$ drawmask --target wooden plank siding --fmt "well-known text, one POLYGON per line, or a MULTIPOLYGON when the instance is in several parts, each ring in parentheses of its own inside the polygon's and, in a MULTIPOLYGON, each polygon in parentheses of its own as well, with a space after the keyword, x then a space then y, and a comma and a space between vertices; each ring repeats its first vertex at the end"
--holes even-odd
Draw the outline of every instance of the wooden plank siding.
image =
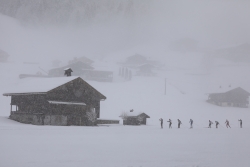
POLYGON ((96 90, 86 82, 80 78, 76 78, 76 79, 55 88, 47 92, 35 94, 36 93, 28 94, 30 93, 22 94, 15 93, 9 94, 11 97, 11 109, 12 105, 16 105, 17 111, 11 111, 10 118, 20 122, 27 123, 43 125, 52 125, 54 121, 54 125, 77 125, 84 126, 93 125, 93 123, 88 120, 86 113, 87 112, 91 111, 94 107, 98 118, 100 117, 100 100, 106 99, 106 97, 96 90), (57 104, 49 103, 49 101, 68 102, 76 102, 74 103, 59 103, 57 104), (78 102, 84 105, 77 105, 78 102))

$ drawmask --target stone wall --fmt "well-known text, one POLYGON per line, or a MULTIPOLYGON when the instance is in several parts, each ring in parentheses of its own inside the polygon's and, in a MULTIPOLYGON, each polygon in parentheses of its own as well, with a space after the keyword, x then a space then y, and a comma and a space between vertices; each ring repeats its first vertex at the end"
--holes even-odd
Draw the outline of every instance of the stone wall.
POLYGON ((11 114, 9 118, 16 121, 23 123, 30 124, 39 125, 43 125, 44 119, 43 120, 43 115, 41 114, 37 114, 21 113, 13 113, 15 114, 11 114))
MULTIPOLYGON (((16 121, 23 123, 37 125, 46 125, 65 126, 71 125, 84 126, 95 126, 96 124, 96 122, 93 123, 89 121, 84 117, 77 116, 63 115, 50 115, 38 114, 24 113, 12 112, 9 118, 16 121)), ((112 120, 113 121, 107 123, 111 124, 118 123, 119 125, 119 122, 112 120)))

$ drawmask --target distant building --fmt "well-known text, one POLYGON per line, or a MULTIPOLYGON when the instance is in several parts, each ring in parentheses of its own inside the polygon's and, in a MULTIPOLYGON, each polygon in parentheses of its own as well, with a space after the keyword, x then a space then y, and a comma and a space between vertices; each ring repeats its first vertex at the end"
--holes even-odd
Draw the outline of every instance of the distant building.
POLYGON ((138 71, 136 73, 137 75, 142 76, 152 76, 157 75, 151 70, 155 67, 153 65, 149 64, 145 64, 138 66, 138 71))
POLYGON ((9 56, 9 54, 4 51, 0 49, 0 62, 2 62, 7 61, 7 60, 9 56))
POLYGON ((250 93, 239 87, 234 89, 233 89, 229 91, 222 93, 212 93, 208 95, 208 99, 207 102, 220 106, 225 106, 238 107, 247 108, 249 104, 249 99, 250 93))
POLYGON ((57 77, 64 76, 64 69, 69 68, 71 68, 73 72, 72 75, 75 76, 83 76, 85 72, 84 70, 92 70, 94 69, 91 65, 84 63, 80 61, 76 61, 78 62, 75 62, 66 66, 61 67, 57 68, 54 68, 50 70, 49 71, 48 75, 52 77, 57 77))
POLYGON ((38 125, 62 125, 66 126, 71 125, 87 126, 96 124, 96 119, 100 117, 100 101, 104 100, 107 98, 99 92, 85 81, 79 77, 58 77, 56 78, 33 78, 23 79, 21 83, 16 87, 11 92, 2 94, 5 96, 11 96, 11 106, 10 119, 12 119, 24 123, 38 125))
POLYGON ((64 74, 65 69, 69 69, 69 67, 72 71, 72 76, 80 76, 84 79, 87 80, 91 80, 103 82, 112 82, 113 80, 113 72, 111 71, 106 71, 94 70, 94 68, 90 65, 82 62, 82 61, 79 61, 75 62, 66 66, 60 67, 61 68, 56 68, 49 70, 49 74, 47 74, 51 77, 57 77, 64 76, 65 72, 64 74))
POLYGON ((55 59, 57 60, 53 60, 52 63, 53 67, 59 67, 61 63, 61 60, 55 59))
POLYGON ((142 64, 147 62, 147 58, 144 56, 139 54, 135 54, 135 55, 127 57, 126 62, 124 63, 129 64, 142 64))
POLYGON ((151 118, 148 115, 143 112, 134 112, 132 109, 132 112, 127 112, 122 114, 120 117, 122 117, 123 121, 123 125, 146 125, 147 118, 151 118))
POLYGON ((140 66, 142 66, 146 64, 152 65, 154 68, 158 69, 162 69, 164 66, 164 64, 155 60, 151 60, 150 57, 148 57, 138 54, 134 54, 134 55, 127 57, 125 61, 123 62, 119 62, 117 63, 121 65, 121 67, 125 68, 136 69, 140 66))
POLYGON ((104 82, 112 82, 113 80, 113 73, 112 71, 108 71, 92 70, 84 70, 84 74, 83 78, 87 80, 90 80, 104 82))
POLYGON ((86 57, 82 56, 83 57, 75 58, 74 59, 69 61, 69 65, 70 64, 80 61, 82 62, 90 65, 94 63, 94 61, 86 57))

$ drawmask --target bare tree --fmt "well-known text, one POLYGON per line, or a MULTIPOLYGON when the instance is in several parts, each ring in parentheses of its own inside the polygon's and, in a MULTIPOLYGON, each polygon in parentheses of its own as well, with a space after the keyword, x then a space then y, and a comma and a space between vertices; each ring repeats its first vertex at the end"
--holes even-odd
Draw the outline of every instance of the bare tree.
POLYGON ((86 114, 89 121, 93 124, 94 124, 95 120, 96 122, 97 116, 97 115, 94 108, 92 108, 91 111, 87 112, 86 114))
POLYGON ((124 120, 122 121, 126 121, 128 117, 128 114, 127 113, 123 111, 120 117, 124 120))
POLYGON ((143 120, 143 116, 140 116, 136 119, 139 121, 140 125, 143 120))

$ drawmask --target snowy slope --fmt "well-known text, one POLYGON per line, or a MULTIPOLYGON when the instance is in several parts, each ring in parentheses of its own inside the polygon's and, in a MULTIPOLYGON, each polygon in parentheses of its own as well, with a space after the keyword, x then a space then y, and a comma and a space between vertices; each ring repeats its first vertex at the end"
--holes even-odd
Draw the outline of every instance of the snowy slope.
POLYGON ((0 42, 0 46, 11 55, 8 62, 0 64, 0 167, 11 167, 15 166, 22 167, 69 167, 73 166, 134 167, 144 166, 153 167, 157 166, 178 167, 248 167, 250 163, 249 157, 250 151, 250 108, 240 108, 220 107, 206 103, 207 93, 221 92, 240 87, 250 92, 250 65, 246 63, 232 63, 224 60, 204 58, 203 53, 174 53, 166 50, 167 43, 155 43, 154 39, 144 46, 144 39, 141 46, 128 47, 133 43, 121 49, 117 45, 111 46, 110 43, 116 41, 121 47, 128 41, 118 43, 129 35, 134 36, 128 32, 124 35, 122 29, 115 30, 111 40, 109 33, 114 31, 100 27, 94 32, 89 29, 83 31, 77 30, 70 32, 64 29, 41 30, 37 30, 20 27, 16 20, 0 15, 0 19, 6 24, 0 24, 0 42), (58 57, 65 64, 76 55, 97 55, 94 65, 97 70, 106 70, 114 72, 114 83, 104 83, 92 81, 86 81, 108 98, 101 102, 101 118, 112 119, 120 119, 119 115, 124 111, 128 111, 132 109, 137 112, 144 112, 150 116, 146 126, 123 126, 121 120, 120 125, 93 127, 36 126, 19 123, 8 119, 10 111, 10 97, 5 97, 1 94, 14 89, 21 81, 18 76, 22 73, 31 74, 38 72, 46 74, 40 67, 46 70, 51 68, 51 60, 58 57), (157 71, 157 77, 144 77, 134 76, 131 81, 126 81, 118 75, 119 66, 118 62, 135 53, 140 53, 157 60, 166 65, 162 69, 157 71), (220 122, 219 129, 208 129, 208 120, 220 122), (173 121, 173 129, 168 129, 167 121, 170 117, 173 121), (230 122, 232 129, 226 129, 224 123, 227 118, 230 122), (194 129, 189 129, 189 118, 194 119, 194 129), (160 129, 159 117, 164 119, 164 129, 160 129), (239 128, 238 121, 241 117, 243 121, 243 129, 239 128), (182 121, 181 129, 177 129, 177 118, 182 121), (24 64, 28 61, 39 63, 37 64, 24 64), (165 92, 165 78, 166 82, 166 96, 165 92), (112 53, 108 52, 113 49, 112 53))

